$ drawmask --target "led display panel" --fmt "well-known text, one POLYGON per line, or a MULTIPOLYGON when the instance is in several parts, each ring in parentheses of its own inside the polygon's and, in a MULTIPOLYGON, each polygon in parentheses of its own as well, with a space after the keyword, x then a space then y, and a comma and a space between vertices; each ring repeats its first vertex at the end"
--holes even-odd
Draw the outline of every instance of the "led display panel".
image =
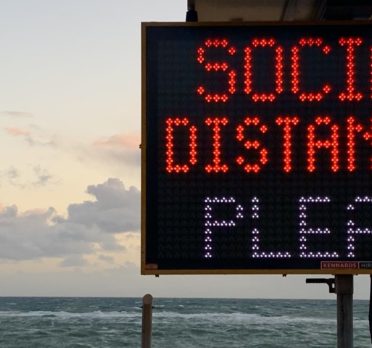
POLYGON ((143 23, 142 30, 142 274, 253 273, 318 273, 341 274, 372 273, 372 196, 371 183, 372 161, 372 33, 370 23, 363 22, 356 24, 251 24, 143 23))

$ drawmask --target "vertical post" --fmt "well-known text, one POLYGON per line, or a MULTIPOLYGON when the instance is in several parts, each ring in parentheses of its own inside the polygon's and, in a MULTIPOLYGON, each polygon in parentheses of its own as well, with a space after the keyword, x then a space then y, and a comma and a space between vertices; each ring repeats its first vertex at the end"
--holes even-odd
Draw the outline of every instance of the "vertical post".
POLYGON ((195 9, 195 0, 188 0, 187 3, 187 7, 188 9, 186 13, 186 22, 197 22, 198 20, 198 15, 196 10, 195 9))
POLYGON ((336 275, 335 278, 336 285, 337 303, 337 348, 353 348, 353 275, 336 275))
POLYGON ((369 326, 371 342, 372 344, 372 275, 370 275, 370 291, 369 308, 369 326))
POLYGON ((142 348, 151 348, 152 323, 152 302, 153 298, 151 294, 147 294, 143 296, 142 317, 142 348))

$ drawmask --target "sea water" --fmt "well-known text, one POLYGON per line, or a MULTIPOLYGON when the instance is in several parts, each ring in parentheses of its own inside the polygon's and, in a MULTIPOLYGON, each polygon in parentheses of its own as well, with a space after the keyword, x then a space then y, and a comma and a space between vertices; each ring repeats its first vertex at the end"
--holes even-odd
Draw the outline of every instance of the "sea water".
MULTIPOLYGON (((336 347, 336 302, 332 300, 278 300, 256 299, 192 299, 154 298, 152 348, 226 348, 259 347, 263 348, 278 347, 292 348, 327 347, 336 347)), ((0 348, 34 348, 72 347, 76 348, 91 347, 106 347, 137 348, 141 346, 141 298, 26 298, 2 297, 0 301, 0 348)), ((354 348, 371 347, 368 323, 368 302, 354 300, 354 348)))

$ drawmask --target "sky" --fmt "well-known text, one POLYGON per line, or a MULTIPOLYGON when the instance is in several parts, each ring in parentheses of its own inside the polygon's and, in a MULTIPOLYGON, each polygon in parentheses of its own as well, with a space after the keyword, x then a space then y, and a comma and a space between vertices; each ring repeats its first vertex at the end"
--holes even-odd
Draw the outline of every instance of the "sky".
MULTIPOLYGON (((0 240, 0 296, 142 296, 147 293, 160 297, 317 298, 334 298, 325 285, 305 285, 306 276, 253 276, 249 275, 189 276, 140 276, 140 199, 141 61, 141 42, 140 29, 142 21, 185 21, 186 0, 138 0, 134 1, 114 0, 15 0, 2 2, 0 6, 0 240)), ((358 276, 355 280, 355 298, 367 298, 369 294, 369 276, 358 276)))

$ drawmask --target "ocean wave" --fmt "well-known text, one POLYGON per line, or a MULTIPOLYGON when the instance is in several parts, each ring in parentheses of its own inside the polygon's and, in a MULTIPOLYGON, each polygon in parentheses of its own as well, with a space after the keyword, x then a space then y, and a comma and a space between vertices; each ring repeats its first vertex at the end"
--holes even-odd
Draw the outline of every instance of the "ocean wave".
MULTIPOLYGON (((182 313, 170 311, 154 311, 153 316, 154 320, 188 320, 218 323, 233 323, 242 324, 246 323, 255 324, 269 324, 284 325, 292 323, 299 323, 326 324, 335 324, 337 319, 313 317, 285 316, 264 316, 259 314, 236 312, 230 313, 216 312, 194 313, 182 313)), ((83 312, 51 311, 30 311, 26 312, 16 311, 0 311, 0 318, 8 317, 35 317, 49 319, 57 319, 66 320, 75 318, 78 319, 121 319, 141 319, 141 312, 112 311, 106 312, 101 311, 83 312)))
POLYGON ((336 324, 336 319, 329 318, 309 317, 287 316, 264 316, 259 314, 238 312, 228 313, 221 313, 217 312, 207 313, 191 313, 165 312, 153 313, 154 318, 163 319, 181 319, 198 321, 208 321, 218 323, 238 323, 263 324, 275 324, 286 325, 292 323, 306 323, 306 322, 314 324, 336 324))
MULTIPOLYGON (((154 322, 163 322, 184 320, 194 324, 209 323, 218 325, 220 324, 243 325, 247 324, 256 325, 268 324, 278 326, 282 326, 294 324, 331 325, 336 325, 336 318, 327 318, 307 316, 290 316, 286 315, 280 316, 268 316, 255 313, 231 312, 233 313, 219 312, 189 313, 170 311, 157 311, 154 308, 153 315, 154 322)), ((81 320, 131 320, 140 321, 142 317, 141 311, 98 311, 84 312, 52 311, 0 311, 0 320, 3 318, 30 318, 60 320, 68 320, 72 319, 81 320)), ((359 320, 354 317, 354 323, 356 327, 361 327, 368 326, 368 320, 359 320)))
POLYGON ((141 317, 141 313, 137 312, 123 312, 115 311, 105 312, 101 311, 85 312, 78 312, 56 311, 30 311, 26 312, 16 311, 0 311, 0 318, 5 317, 38 317, 62 319, 80 318, 85 319, 101 319, 130 318, 137 318, 141 317))

